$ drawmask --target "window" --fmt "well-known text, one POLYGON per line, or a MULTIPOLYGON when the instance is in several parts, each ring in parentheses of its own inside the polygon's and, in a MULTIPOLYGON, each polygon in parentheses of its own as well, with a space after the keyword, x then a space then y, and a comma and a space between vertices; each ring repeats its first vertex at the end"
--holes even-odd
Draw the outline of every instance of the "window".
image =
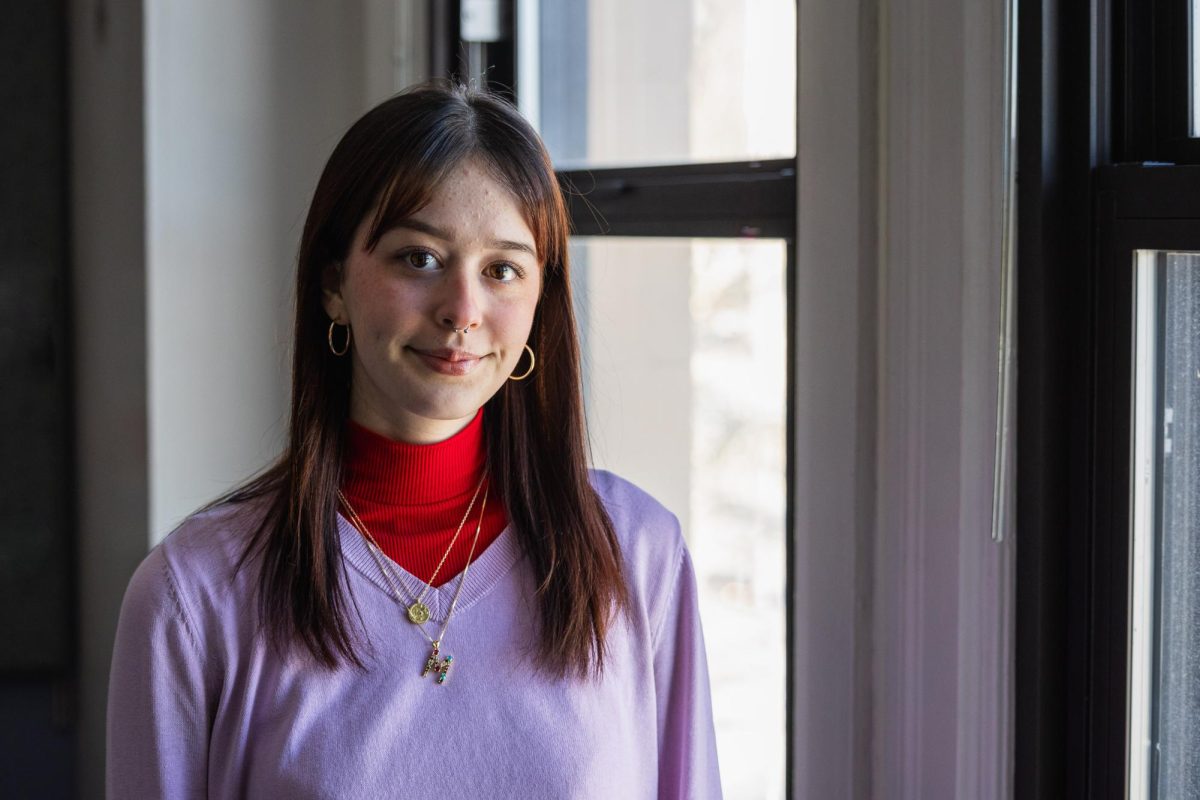
POLYGON ((595 465, 615 470, 652 493, 679 516, 697 572, 724 790, 731 797, 784 797, 785 742, 786 387, 785 270, 788 250, 781 240, 693 238, 580 237, 575 262, 587 264, 575 281, 585 325, 584 342, 588 414, 595 465))
POLYGON ((602 2, 576 1, 540 4, 537 107, 534 111, 556 166, 565 169, 791 158, 795 152, 795 0, 606 0, 602 2))
POLYGON ((1200 790, 1200 638, 1195 626, 1200 614, 1200 552, 1194 537, 1200 526, 1200 320, 1200 254, 1142 250, 1135 255, 1132 491, 1133 495, 1131 592, 1129 798, 1194 797, 1200 790))
POLYGON ((1191 796, 1197 787, 1200 732, 1193 723, 1200 698, 1200 653, 1192 636, 1200 606, 1200 593, 1193 584, 1200 552, 1193 552, 1200 492, 1194 431, 1199 426, 1195 398, 1200 388, 1196 342, 1200 342, 1200 269, 1200 177, 1193 168, 1104 166, 1096 170, 1096 262, 1071 289, 1091 314, 1076 338, 1079 355, 1090 354, 1078 384, 1062 391, 1083 418, 1073 437, 1059 436, 1079 454, 1077 492, 1066 495, 1061 508, 1074 516, 1064 537, 1065 573, 1052 578, 1068 589, 1064 606, 1069 651, 1063 654, 1064 671, 1080 677, 1063 688, 1063 710, 1076 727, 1066 729, 1068 747, 1075 747, 1077 773, 1067 772, 1067 787, 1080 787, 1081 797, 1144 800, 1191 796))
POLYGON ((585 392, 594 463, 615 470, 652 493, 680 518, 697 570, 725 795, 729 797, 789 797, 788 597, 790 553, 791 330, 789 300, 794 271, 796 12, 795 0, 565 0, 515 3, 513 36, 483 43, 456 40, 464 26, 443 11, 435 13, 434 28, 448 34, 449 47, 434 47, 434 70, 443 74, 457 63, 459 79, 484 73, 492 88, 515 87, 516 102, 542 133, 568 192, 574 237, 572 257, 583 347, 585 392))
POLYGON ((631 0, 541 5, 535 116, 568 188, 576 238, 574 261, 584 334, 586 391, 594 460, 638 482, 679 515, 697 569, 724 791, 730 797, 780 798, 787 795, 787 699, 786 596, 788 553, 788 292, 795 213, 795 6, 793 0, 673 0, 648 5, 631 0))
POLYGON ((1018 558, 1016 796, 1040 798, 1170 798, 1196 795, 1200 744, 1194 687, 1199 679, 1191 636, 1199 610, 1191 585, 1197 497, 1191 392, 1196 381, 1194 287, 1200 242, 1200 185, 1194 0, 1096 0, 1087 5, 1095 24, 1086 25, 1059 0, 1030 0, 1021 4, 1019 327, 1018 558))

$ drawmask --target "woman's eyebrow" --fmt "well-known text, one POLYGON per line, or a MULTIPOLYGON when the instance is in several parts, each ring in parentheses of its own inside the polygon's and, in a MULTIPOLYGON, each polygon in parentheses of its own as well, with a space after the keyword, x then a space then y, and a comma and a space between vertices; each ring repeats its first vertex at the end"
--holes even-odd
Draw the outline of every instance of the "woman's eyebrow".
POLYGON ((537 257, 535 250, 530 245, 520 242, 509 240, 495 240, 490 243, 493 248, 501 250, 523 252, 535 258, 537 257))
MULTIPOLYGON (((452 240, 451 235, 443 229, 425 222, 414 219, 402 219, 393 224, 390 229, 407 229, 426 234, 448 242, 452 240)), ((537 257, 535 249, 529 244, 513 240, 494 240, 489 243, 491 248, 501 250, 523 252, 535 258, 537 257)))
POLYGON ((403 219, 398 221, 389 228, 389 230, 402 229, 406 229, 427 234, 444 241, 450 241, 450 237, 448 233, 442 229, 419 220, 411 219, 403 219))

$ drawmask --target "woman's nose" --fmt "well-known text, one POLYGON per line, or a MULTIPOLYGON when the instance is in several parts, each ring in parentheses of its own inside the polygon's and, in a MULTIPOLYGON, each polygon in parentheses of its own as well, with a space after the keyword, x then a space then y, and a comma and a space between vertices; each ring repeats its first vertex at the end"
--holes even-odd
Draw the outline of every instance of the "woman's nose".
POLYGON ((481 322, 481 307, 478 287, 470 270, 458 268, 447 269, 440 293, 436 313, 439 323, 444 326, 461 330, 477 328, 481 322))

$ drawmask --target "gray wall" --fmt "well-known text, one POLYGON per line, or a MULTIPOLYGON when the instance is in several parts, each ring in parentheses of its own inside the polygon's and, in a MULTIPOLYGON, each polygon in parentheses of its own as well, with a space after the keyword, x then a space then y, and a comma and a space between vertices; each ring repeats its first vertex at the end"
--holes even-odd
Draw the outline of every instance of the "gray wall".
POLYGON ((128 577, 145 552, 149 536, 149 493, 147 407, 145 233, 142 66, 142 21, 139 4, 96 5, 85 0, 74 0, 69 7, 70 24, 72 277, 75 362, 80 634, 79 783, 86 798, 103 795, 105 697, 112 641, 121 600, 128 577))

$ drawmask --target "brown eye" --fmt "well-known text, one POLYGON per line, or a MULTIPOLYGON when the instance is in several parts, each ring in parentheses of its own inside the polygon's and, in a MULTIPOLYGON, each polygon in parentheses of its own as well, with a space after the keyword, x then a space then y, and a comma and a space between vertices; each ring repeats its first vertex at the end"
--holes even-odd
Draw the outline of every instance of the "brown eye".
POLYGON ((437 266, 436 259, 431 252, 420 250, 408 252, 404 257, 408 264, 419 270, 426 270, 431 269, 437 266))
POLYGON ((509 282, 517 279, 523 276, 522 271, 514 265, 506 262, 500 262, 489 266, 487 272, 490 277, 502 282, 509 282))

